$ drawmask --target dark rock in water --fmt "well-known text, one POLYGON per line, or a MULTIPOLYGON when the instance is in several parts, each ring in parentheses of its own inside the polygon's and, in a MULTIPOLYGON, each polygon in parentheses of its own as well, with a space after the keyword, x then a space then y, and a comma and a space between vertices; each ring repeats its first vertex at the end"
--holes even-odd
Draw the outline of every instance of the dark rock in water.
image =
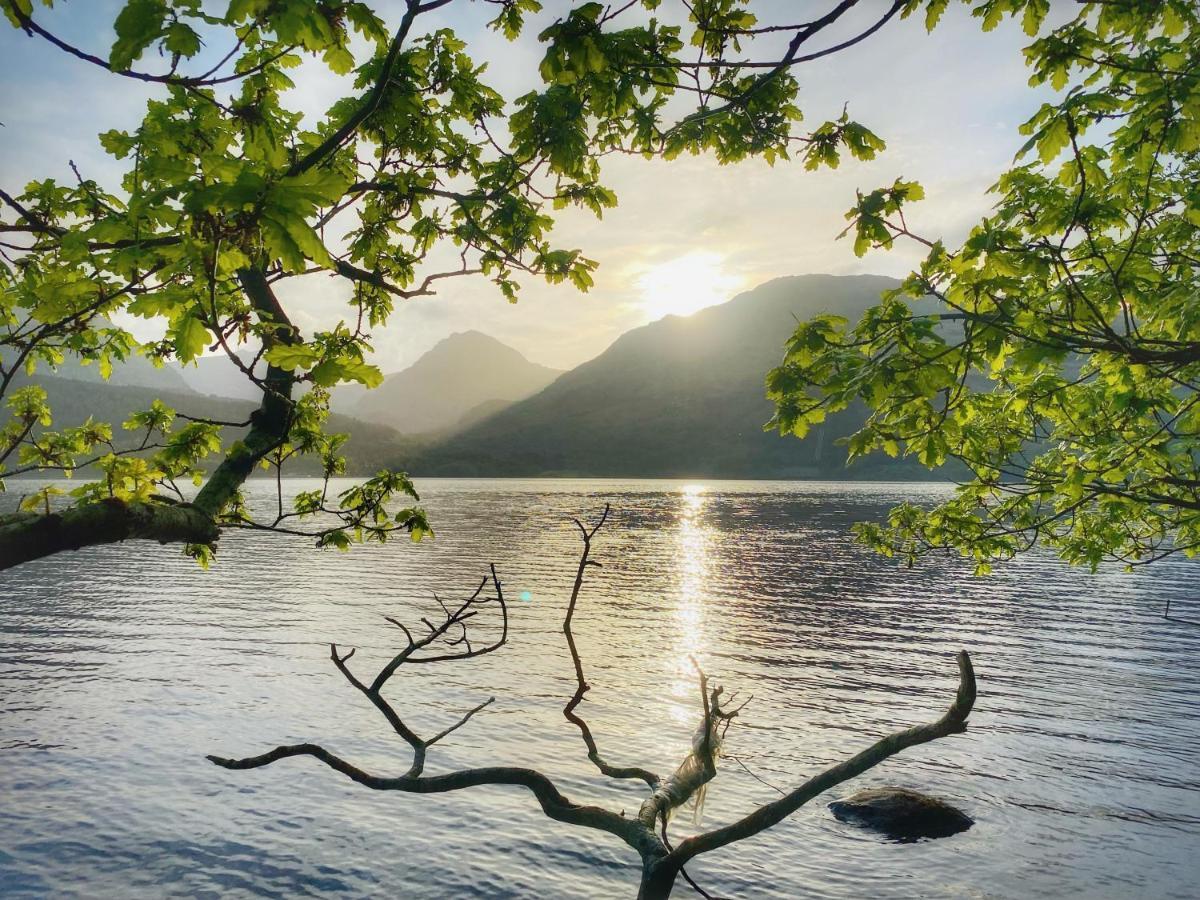
POLYGON ((941 800, 908 789, 887 787, 863 790, 843 799, 829 803, 829 809, 838 820, 881 832, 891 839, 903 842, 909 842, 921 839, 946 837, 966 830, 974 824, 973 820, 963 812, 941 800))

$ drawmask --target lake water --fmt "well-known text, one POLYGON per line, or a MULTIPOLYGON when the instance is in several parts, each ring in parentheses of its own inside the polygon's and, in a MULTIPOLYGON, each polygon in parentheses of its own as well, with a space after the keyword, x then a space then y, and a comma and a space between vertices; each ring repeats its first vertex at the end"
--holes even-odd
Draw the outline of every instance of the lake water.
MULTIPOLYGON (((606 782, 588 764, 578 734, 560 715, 574 682, 559 628, 580 544, 568 517, 615 507, 601 534, 574 628, 594 687, 583 707, 608 759, 668 772, 680 761, 701 712, 689 655, 695 654, 715 682, 755 696, 726 745, 762 782, 728 759, 709 791, 702 828, 728 822, 788 787, 895 729, 939 717, 956 686, 954 650, 969 648, 979 676, 979 700, 968 732, 909 751, 813 803, 772 831, 698 859, 688 869, 713 894, 724 897, 1195 898, 1200 886, 1200 624, 1200 566, 1171 560, 1137 573, 1085 573, 1036 555, 980 580, 953 559, 932 559, 911 570, 865 552, 846 531, 850 522, 879 516, 894 500, 937 496, 934 485, 428 480, 421 482, 438 536, 433 542, 318 553, 301 540, 238 532, 223 539, 218 565, 203 573, 174 549, 145 544, 90 549, 0 574, 0 891, 12 897, 311 896, 623 898, 636 893, 637 858, 615 838, 549 821, 520 789, 488 788, 426 798, 361 789, 309 758, 242 773, 216 769, 203 755, 252 755, 284 742, 314 741, 381 775, 407 768, 407 748, 328 660, 328 641, 359 649, 351 665, 368 678, 401 646, 383 614, 415 622, 436 608, 430 595, 458 596, 496 563, 512 603, 511 642, 495 654, 455 665, 403 668, 389 688, 395 704, 417 729, 432 734, 490 694, 498 701, 432 751, 426 772, 491 763, 530 765, 549 773, 571 798, 634 812, 641 800, 637 784, 606 782), (858 788, 884 783, 923 789, 955 802, 978 820, 971 831, 940 841, 896 845, 834 821, 824 804, 858 788)), ((671 826, 678 837, 695 827, 683 814, 671 826)))

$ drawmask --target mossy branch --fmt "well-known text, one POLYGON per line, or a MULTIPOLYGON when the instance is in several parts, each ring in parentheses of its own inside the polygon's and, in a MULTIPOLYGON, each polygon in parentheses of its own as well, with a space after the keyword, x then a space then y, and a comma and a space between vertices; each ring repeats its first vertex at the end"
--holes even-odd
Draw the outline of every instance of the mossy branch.
POLYGON ((116 497, 49 513, 20 512, 0 517, 0 569, 7 569, 34 560, 82 547, 140 539, 169 543, 212 544, 219 538, 219 529, 210 515, 191 504, 168 504, 153 502, 128 502, 116 497))

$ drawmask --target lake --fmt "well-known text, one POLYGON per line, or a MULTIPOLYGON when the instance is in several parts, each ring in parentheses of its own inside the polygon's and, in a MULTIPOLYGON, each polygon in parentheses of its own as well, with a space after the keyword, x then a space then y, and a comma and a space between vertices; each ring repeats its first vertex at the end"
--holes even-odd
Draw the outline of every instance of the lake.
MULTIPOLYGON (((400 774, 408 765, 407 747, 331 666, 328 642, 358 649, 351 666, 368 678, 403 644, 384 614, 414 623, 437 610, 432 593, 451 599, 473 589, 494 561, 511 602, 511 641, 495 654, 453 665, 401 668, 388 694, 418 732, 435 733, 491 694, 497 702, 429 752, 428 774, 483 763, 539 767, 571 798, 635 812, 643 791, 599 777, 560 710, 575 686, 560 627, 580 544, 570 516, 592 517, 609 501, 614 514, 598 536, 574 628, 593 688, 583 706, 606 758, 668 773, 680 762, 702 712, 690 654, 725 688, 755 695, 726 740, 729 755, 709 791, 700 828, 723 825, 892 730, 940 717, 956 687, 955 650, 967 647, 976 663, 980 695, 967 733, 911 749, 813 803, 770 832, 698 859, 688 869, 714 896, 748 898, 1126 898, 1195 898, 1200 879, 1200 624, 1200 565, 1173 559, 1130 575, 1112 568, 1093 575, 1036 554, 977 579, 959 561, 938 556, 909 569, 857 547, 847 528, 902 499, 934 499, 946 488, 934 485, 566 480, 420 480, 437 539, 317 553, 302 539, 239 532, 222 538, 218 564, 205 573, 172 548, 146 544, 95 548, 0 573, 0 893, 10 897, 313 896, 624 898, 635 895, 639 861, 617 838, 549 821, 521 789, 489 788, 430 797, 371 792, 306 758, 241 773, 216 769, 203 755, 250 756, 282 743, 314 741, 379 774, 400 774), (901 785, 934 793, 966 809, 978 824, 952 839, 893 844, 833 820, 826 802, 872 785, 901 785)), ((696 828, 684 813, 671 826, 677 838, 696 828)), ((269 503, 269 484, 254 482, 252 502, 269 503)), ((675 896, 695 896, 681 879, 675 896)))

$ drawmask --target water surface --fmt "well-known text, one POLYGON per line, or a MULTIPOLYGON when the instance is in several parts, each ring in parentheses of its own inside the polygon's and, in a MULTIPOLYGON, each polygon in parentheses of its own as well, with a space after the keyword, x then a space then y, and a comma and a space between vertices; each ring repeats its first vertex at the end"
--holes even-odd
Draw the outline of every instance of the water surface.
MULTIPOLYGON (((559 628, 579 546, 570 518, 614 504, 574 628, 594 686, 583 708, 608 759, 668 772, 679 762, 701 712, 689 656, 695 654, 715 681, 755 697, 728 740, 729 759, 709 793, 701 828, 724 824, 895 729, 938 717, 953 695, 956 649, 966 647, 975 659, 981 692, 969 732, 905 752, 762 835, 702 858, 688 868, 712 894, 748 898, 1195 897, 1200 873, 1200 629, 1178 619, 1200 619, 1196 564, 1170 561, 1135 574, 1071 570, 1047 556, 1031 557, 980 580, 954 560, 934 559, 910 570, 865 552, 846 532, 849 522, 880 516, 890 502, 943 490, 932 486, 798 483, 425 480, 422 484, 438 536, 433 542, 318 553, 299 540, 241 532, 222 538, 219 564, 203 573, 172 548, 146 544, 93 548, 0 574, 0 894, 16 897, 390 896, 395 897, 633 897, 637 876, 634 854, 614 838, 549 821, 520 789, 490 788, 434 797, 373 793, 304 758, 245 773, 215 769, 203 754, 248 755, 284 743, 312 740, 381 775, 407 768, 406 747, 331 666, 327 642, 359 648, 352 664, 368 678, 401 646, 384 614, 415 621, 474 585, 494 561, 512 599, 511 643, 496 654, 464 663, 400 671, 389 694, 416 729, 431 734, 491 694, 498 702, 431 752, 427 773, 480 764, 525 764, 546 771, 571 798, 634 812, 642 797, 635 784, 606 782, 591 770, 577 733, 560 716, 574 680, 559 628), (857 787, 900 784, 943 795, 978 819, 975 828, 948 840, 896 845, 833 821, 823 804, 857 787)), ((678 837, 695 827, 682 815, 671 826, 678 837)), ((250 491, 266 503, 265 482, 250 491)))

